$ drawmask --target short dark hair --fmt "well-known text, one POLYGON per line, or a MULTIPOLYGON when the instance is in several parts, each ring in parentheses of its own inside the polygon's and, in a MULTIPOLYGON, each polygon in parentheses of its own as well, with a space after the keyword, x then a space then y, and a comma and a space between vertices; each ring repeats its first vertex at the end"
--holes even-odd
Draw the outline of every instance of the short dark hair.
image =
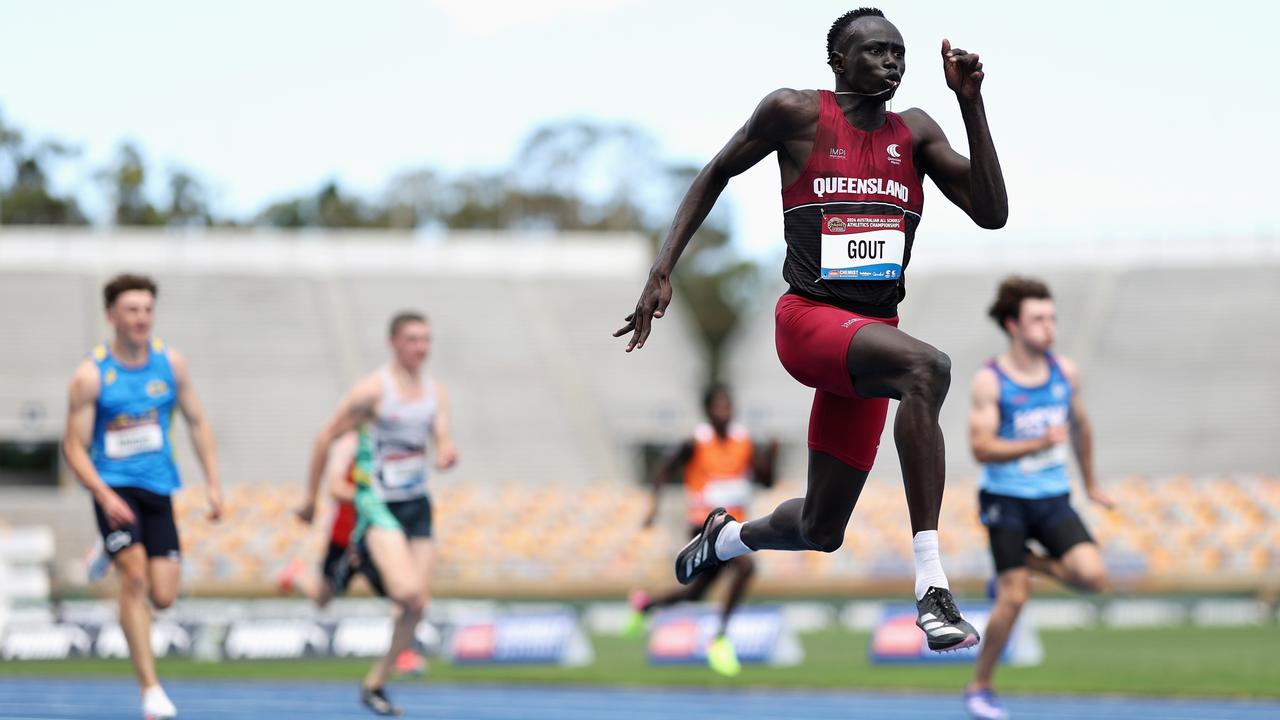
POLYGON ((876 7, 861 7, 842 14, 832 25, 827 36, 827 54, 829 59, 830 54, 835 51, 837 45, 847 29, 856 21, 864 17, 885 17, 884 13, 876 7))
POLYGON ((732 394, 727 384, 720 382, 710 384, 704 391, 703 398, 703 407, 704 411, 709 411, 712 402, 717 395, 724 395, 732 400, 732 394))
POLYGON ((428 320, 426 316, 420 312, 409 310, 399 312, 393 316, 389 326, 389 337, 394 338, 405 324, 416 323, 428 324, 428 320))
POLYGON ((988 314, 1002 331, 1007 332, 1005 325, 1006 320, 1012 319, 1016 320, 1020 315, 1022 302, 1027 299, 1053 299, 1048 286, 1039 279, 1016 275, 1005 278, 998 287, 995 299, 988 310, 988 314))
POLYGON ((110 309, 122 293, 134 290, 141 290, 149 292, 153 297, 158 296, 158 288, 154 281, 148 276, 128 273, 122 273, 111 279, 103 288, 104 308, 110 309))

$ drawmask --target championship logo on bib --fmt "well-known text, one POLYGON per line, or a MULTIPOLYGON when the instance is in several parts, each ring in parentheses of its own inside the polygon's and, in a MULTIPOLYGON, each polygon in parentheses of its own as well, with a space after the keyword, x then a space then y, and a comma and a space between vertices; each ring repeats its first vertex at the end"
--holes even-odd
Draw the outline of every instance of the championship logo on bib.
POLYGON ((906 240, 904 215, 832 214, 823 213, 821 235, 821 280, 853 280, 876 281, 901 279, 906 240))

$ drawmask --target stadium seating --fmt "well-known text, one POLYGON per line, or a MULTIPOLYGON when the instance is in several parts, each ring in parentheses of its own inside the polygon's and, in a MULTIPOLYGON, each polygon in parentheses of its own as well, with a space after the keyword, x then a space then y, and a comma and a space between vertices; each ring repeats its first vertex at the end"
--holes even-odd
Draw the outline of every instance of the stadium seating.
MULTIPOLYGON (((499 483, 440 483, 434 498, 439 559, 434 576, 443 593, 506 587, 523 591, 621 592, 635 583, 669 584, 671 554, 685 539, 678 499, 672 497, 661 524, 646 531, 639 526, 650 501, 647 488, 610 483, 584 487, 564 482, 537 485, 516 480, 499 483)), ((1280 478, 1256 476, 1150 478, 1133 476, 1106 483, 1119 506, 1113 511, 1103 511, 1077 496, 1075 503, 1103 548, 1114 580, 1123 587, 1160 587, 1186 585, 1245 586, 1263 576, 1280 575, 1280 478)), ((196 586, 269 589, 269 579, 294 556, 317 561, 326 541, 327 517, 310 529, 293 520, 288 510, 297 499, 296 490, 273 485, 239 485, 227 496, 228 518, 218 527, 203 519, 202 495, 196 488, 179 494, 177 506, 183 531, 188 581, 196 586)), ((836 553, 768 553, 758 556, 762 582, 774 590, 889 586, 912 578, 912 566, 904 496, 896 479, 877 477, 869 481, 853 517, 844 546, 836 553)), ((942 549, 949 575, 958 582, 985 580, 991 573, 984 528, 978 523, 974 482, 963 478, 950 482, 942 522, 942 549)), ((761 514, 802 489, 792 481, 757 496, 752 511, 761 514)))

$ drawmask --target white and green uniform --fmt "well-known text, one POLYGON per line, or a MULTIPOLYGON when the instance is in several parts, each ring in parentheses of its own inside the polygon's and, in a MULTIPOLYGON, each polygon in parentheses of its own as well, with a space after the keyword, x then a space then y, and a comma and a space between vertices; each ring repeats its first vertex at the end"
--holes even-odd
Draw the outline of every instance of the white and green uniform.
POLYGON ((430 504, 427 484, 429 472, 428 457, 428 440, 433 437, 438 409, 438 395, 435 381, 427 376, 422 379, 424 394, 418 400, 406 401, 398 393, 390 369, 383 369, 384 387, 375 418, 360 428, 354 475, 356 484, 355 507, 359 517, 352 541, 359 541, 370 526, 404 531, 409 537, 430 537, 430 504))

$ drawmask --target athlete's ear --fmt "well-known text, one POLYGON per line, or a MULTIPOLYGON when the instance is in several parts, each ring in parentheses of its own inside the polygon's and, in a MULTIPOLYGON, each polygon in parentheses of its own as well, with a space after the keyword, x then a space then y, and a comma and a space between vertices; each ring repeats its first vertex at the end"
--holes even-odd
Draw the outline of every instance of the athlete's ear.
POLYGON ((837 75, 842 75, 844 71, 844 55, 835 51, 829 52, 828 64, 837 75))

